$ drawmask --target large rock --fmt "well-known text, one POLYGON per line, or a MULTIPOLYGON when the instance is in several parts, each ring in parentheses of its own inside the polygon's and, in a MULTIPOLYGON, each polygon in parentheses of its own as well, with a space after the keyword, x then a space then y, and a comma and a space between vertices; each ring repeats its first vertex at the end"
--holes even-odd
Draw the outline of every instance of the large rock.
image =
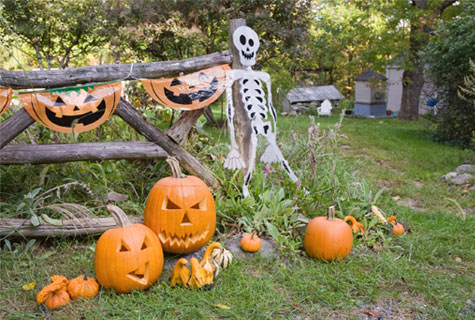
POLYGON ((225 242, 225 248, 231 251, 235 259, 248 259, 260 255, 266 258, 273 258, 277 257, 276 247, 277 247, 276 243, 272 240, 261 239, 262 243, 260 250, 254 253, 250 253, 243 250, 240 245, 240 241, 243 235, 239 235, 228 239, 225 242))
POLYGON ((462 174, 458 175, 450 180, 450 182, 454 184, 461 185, 469 183, 472 180, 473 176, 474 175, 467 173, 462 174))
POLYGON ((457 174, 456 172, 450 172, 448 173, 442 177, 444 178, 442 179, 449 180, 450 180, 458 175, 457 174))
POLYGON ((475 174, 475 165, 469 164, 465 164, 461 165, 456 168, 456 172, 459 174, 466 173, 470 173, 475 174))

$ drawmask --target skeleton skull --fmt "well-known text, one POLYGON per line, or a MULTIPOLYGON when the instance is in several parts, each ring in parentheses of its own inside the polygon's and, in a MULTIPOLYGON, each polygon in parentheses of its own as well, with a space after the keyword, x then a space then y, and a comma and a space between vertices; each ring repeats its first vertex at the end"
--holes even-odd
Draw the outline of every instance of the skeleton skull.
POLYGON ((237 28, 233 34, 233 40, 234 44, 239 51, 240 60, 241 64, 247 67, 251 67, 255 65, 256 59, 256 53, 259 48, 260 44, 259 39, 255 31, 250 28, 246 26, 242 26, 237 28))

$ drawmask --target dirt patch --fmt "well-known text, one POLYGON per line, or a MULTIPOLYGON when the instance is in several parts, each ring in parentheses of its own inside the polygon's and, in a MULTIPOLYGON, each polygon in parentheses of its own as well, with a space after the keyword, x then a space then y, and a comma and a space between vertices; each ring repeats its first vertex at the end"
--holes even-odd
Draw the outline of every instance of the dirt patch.
POLYGON ((417 211, 424 211, 423 207, 421 205, 420 201, 416 199, 409 198, 405 198, 398 201, 396 202, 400 205, 409 207, 417 211))

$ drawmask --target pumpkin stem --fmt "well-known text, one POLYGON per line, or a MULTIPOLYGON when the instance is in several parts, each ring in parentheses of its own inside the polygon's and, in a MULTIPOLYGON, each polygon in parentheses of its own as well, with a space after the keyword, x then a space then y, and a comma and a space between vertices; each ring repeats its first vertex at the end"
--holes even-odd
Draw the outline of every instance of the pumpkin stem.
POLYGON ((336 220, 335 219, 335 206, 332 206, 328 208, 327 220, 332 221, 336 220))
POLYGON ((129 219, 122 209, 114 205, 110 204, 107 207, 108 212, 112 215, 119 226, 124 227, 131 225, 131 223, 129 219))
POLYGON ((83 280, 85 281, 89 280, 87 278, 87 270, 84 270, 84 276, 83 280))
POLYGON ((168 156, 166 159, 166 161, 169 165, 172 171, 172 176, 175 178, 186 178, 186 175, 183 174, 180 167, 179 162, 175 157, 168 156))

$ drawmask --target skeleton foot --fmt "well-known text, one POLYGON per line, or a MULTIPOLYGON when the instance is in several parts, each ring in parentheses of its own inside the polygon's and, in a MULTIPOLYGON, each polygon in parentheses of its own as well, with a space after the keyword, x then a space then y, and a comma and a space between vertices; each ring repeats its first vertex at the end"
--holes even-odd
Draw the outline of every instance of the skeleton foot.
POLYGON ((224 168, 232 170, 241 169, 245 167, 246 166, 244 161, 241 157, 240 152, 236 149, 232 149, 228 154, 226 159, 224 163, 224 168))
POLYGON ((270 164, 276 162, 280 162, 284 159, 277 145, 273 144, 269 144, 260 159, 261 162, 270 164))

